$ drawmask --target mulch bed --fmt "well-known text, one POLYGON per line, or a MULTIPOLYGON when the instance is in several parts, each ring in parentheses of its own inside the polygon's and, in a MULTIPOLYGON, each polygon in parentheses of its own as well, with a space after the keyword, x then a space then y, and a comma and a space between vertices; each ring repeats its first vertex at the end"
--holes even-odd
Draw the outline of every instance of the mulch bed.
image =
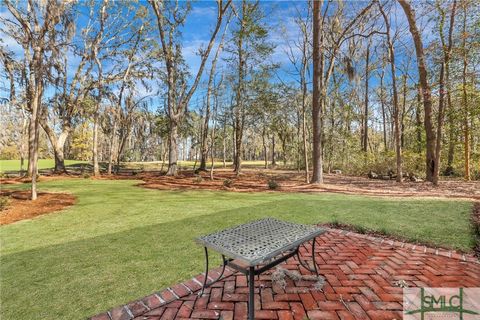
POLYGON ((55 193, 39 192, 37 200, 34 201, 30 200, 30 191, 20 191, 2 190, 0 192, 0 196, 8 197, 8 204, 6 208, 0 212, 0 225, 4 225, 16 222, 21 220, 34 218, 34 217, 61 210, 72 205, 76 202, 76 199, 73 195, 64 193, 55 193))
POLYGON ((238 177, 229 169, 216 169, 213 180, 209 179, 209 172, 201 172, 201 179, 192 171, 182 171, 175 177, 152 174, 146 172, 131 176, 123 176, 122 179, 137 179, 145 181, 140 186, 153 189, 192 189, 225 190, 240 192, 258 192, 271 191, 268 187, 268 181, 274 179, 280 187, 276 191, 289 192, 327 192, 373 196, 404 197, 427 197, 454 198, 472 200, 480 200, 480 181, 471 182, 459 181, 441 181, 438 187, 428 182, 413 182, 407 181, 401 184, 392 181, 374 180, 363 177, 329 174, 324 175, 325 184, 319 185, 313 185, 305 183, 303 173, 298 173, 294 171, 278 170, 246 170, 238 177), (228 188, 222 184, 227 179, 232 180, 232 186, 228 188))

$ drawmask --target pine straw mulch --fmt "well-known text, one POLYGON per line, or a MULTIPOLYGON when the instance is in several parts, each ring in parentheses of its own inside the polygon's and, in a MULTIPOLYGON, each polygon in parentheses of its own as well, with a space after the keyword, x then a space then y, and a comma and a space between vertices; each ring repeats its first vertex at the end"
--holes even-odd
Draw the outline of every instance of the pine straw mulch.
POLYGON ((0 196, 4 197, 8 197, 8 203, 6 208, 0 212, 0 225, 5 225, 18 221, 32 218, 49 213, 61 210, 72 205, 76 202, 76 198, 73 195, 64 193, 55 193, 39 192, 37 200, 34 201, 30 200, 30 191, 22 191, 0 190, 0 196))
POLYGON ((221 169, 214 172, 214 180, 210 179, 209 172, 200 172, 201 179, 192 171, 181 171, 177 177, 167 176, 161 176, 157 174, 142 173, 132 176, 118 177, 124 179, 137 179, 145 181, 139 185, 146 188, 166 190, 183 189, 226 190, 240 192, 259 192, 264 191, 275 192, 268 189, 268 180, 275 180, 279 186, 278 191, 287 192, 327 192, 375 196, 456 198, 461 199, 480 200, 480 181, 469 182, 457 180, 441 181, 438 187, 426 182, 413 182, 407 181, 399 184, 394 181, 374 180, 363 177, 329 174, 324 175, 324 185, 314 185, 305 183, 303 174, 295 171, 279 170, 268 170, 252 169, 246 170, 238 177, 229 169, 221 169), (225 187, 224 182, 227 178, 232 181, 232 187, 225 187))

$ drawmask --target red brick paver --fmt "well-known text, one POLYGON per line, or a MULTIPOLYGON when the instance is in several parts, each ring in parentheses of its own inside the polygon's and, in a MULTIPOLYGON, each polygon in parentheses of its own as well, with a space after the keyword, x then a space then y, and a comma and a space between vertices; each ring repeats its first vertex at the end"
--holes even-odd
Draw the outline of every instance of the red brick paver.
MULTIPOLYGON (((480 287, 480 262, 471 256, 421 246, 417 246, 334 229, 330 230, 317 239, 315 258, 320 274, 326 279, 322 290, 315 286, 315 277, 307 277, 310 273, 301 267, 296 259, 292 258, 278 266, 307 276, 298 281, 288 280, 285 288, 271 281, 271 272, 260 275, 256 284, 255 297, 256 319, 302 320, 307 319, 402 319, 402 286, 416 287, 420 286, 437 287, 480 287)), ((204 275, 200 275, 185 282, 90 318, 94 320, 141 319, 145 320, 172 319, 246 319, 247 309, 247 289, 245 276, 227 267, 226 277, 206 290, 202 298, 198 295, 204 275)), ((301 256, 306 259, 311 259, 310 249, 301 248, 301 256)), ((214 269, 208 276, 212 278, 218 275, 219 269, 214 269)))

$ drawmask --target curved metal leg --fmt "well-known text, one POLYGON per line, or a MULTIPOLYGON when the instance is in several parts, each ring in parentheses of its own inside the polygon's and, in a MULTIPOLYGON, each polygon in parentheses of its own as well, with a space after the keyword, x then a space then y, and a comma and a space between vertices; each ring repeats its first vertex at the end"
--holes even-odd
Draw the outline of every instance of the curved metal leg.
POLYGON ((206 266, 204 280, 201 292, 200 291, 200 296, 202 296, 206 287, 207 283, 207 282, 209 267, 208 251, 207 247, 204 247, 205 255, 205 264, 206 266))
POLYGON ((255 271, 254 267, 250 267, 249 269, 248 276, 248 285, 249 289, 248 304, 248 320, 254 320, 254 291, 255 287, 254 278, 255 271))
POLYGON ((202 288, 200 294, 198 295, 202 296, 204 292, 204 290, 213 284, 221 279, 224 273, 227 264, 227 260, 226 260, 224 255, 222 255, 223 264, 221 273, 220 274, 217 278, 213 280, 209 283, 207 283, 208 274, 209 268, 209 264, 208 251, 207 247, 204 247, 206 264, 205 275, 202 288))
POLYGON ((315 274, 318 276, 319 276, 319 275, 316 262, 315 261, 315 248, 316 238, 314 238, 312 244, 312 261, 314 269, 315 274))
POLYGON ((305 263, 300 257, 300 253, 298 249, 297 252, 297 258, 301 266, 308 270, 309 271, 316 274, 318 277, 319 275, 317 267, 315 260, 315 246, 316 238, 314 238, 312 244, 312 258, 313 268, 312 268, 305 263))

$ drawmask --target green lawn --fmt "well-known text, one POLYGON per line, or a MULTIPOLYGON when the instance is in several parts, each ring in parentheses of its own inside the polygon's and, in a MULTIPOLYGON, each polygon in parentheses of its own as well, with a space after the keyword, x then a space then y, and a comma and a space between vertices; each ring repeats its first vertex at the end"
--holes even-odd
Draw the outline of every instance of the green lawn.
MULTIPOLYGON (((20 170, 20 160, 0 160, 0 172, 9 171, 16 171, 20 170)), ((54 159, 39 159, 38 162, 38 169, 45 169, 54 168, 55 164, 55 163, 54 159)), ((65 164, 66 166, 75 164, 80 163, 88 163, 87 161, 73 160, 65 160, 65 164)), ((24 161, 24 170, 26 170, 28 163, 28 161, 24 161)))
MULTIPOLYGON (((162 161, 152 161, 150 162, 123 162, 122 165, 127 168, 137 169, 152 170, 159 170, 162 166, 162 161)), ((245 168, 264 168, 264 160, 246 161, 242 161, 242 166, 245 168)), ((179 168, 188 168, 190 169, 194 167, 196 161, 177 161, 179 168)), ((223 168, 223 162, 217 160, 213 163, 215 168, 223 168)), ((230 161, 226 161, 226 167, 231 167, 234 163, 230 161)), ((208 161, 206 162, 207 168, 210 168, 212 162, 208 161)), ((164 169, 168 168, 168 162, 164 162, 164 169)), ((277 167, 283 167, 283 162, 279 162, 277 167)), ((198 168, 201 162, 197 161, 196 164, 196 168, 198 168)))
MULTIPOLYGON (((203 250, 192 242, 196 236, 251 220, 269 216, 302 223, 337 221, 392 233, 414 240, 425 241, 469 251, 473 244, 469 221, 472 204, 466 201, 380 198, 333 194, 257 193, 239 193, 216 191, 166 191, 150 190, 133 186, 139 181, 125 180, 111 181, 107 180, 71 179, 40 183, 41 190, 69 191, 78 197, 78 204, 66 210, 34 219, 0 227, 1 320, 41 319, 81 319, 115 306, 149 294, 203 271, 203 250)), ((24 188, 29 185, 15 185, 24 188)))
MULTIPOLYGON (((150 170, 160 170, 162 167, 162 161, 153 161, 149 162, 123 162, 122 166, 126 168, 150 170)), ((0 172, 11 171, 16 171, 20 170, 20 160, 0 160, 0 172)), ((40 170, 54 168, 55 164, 54 159, 39 159, 38 164, 40 170)), ((264 164, 264 161, 242 161, 242 166, 252 168, 257 167, 262 168, 264 164)), ((193 168, 195 161, 178 161, 179 168, 193 168)), ((89 161, 71 160, 65 160, 65 165, 67 166, 82 163, 82 164, 89 163, 89 161)), ((219 161, 215 161, 214 165, 217 169, 223 167, 223 162, 219 161)), ((168 169, 168 162, 164 164, 164 170, 168 169)), ((24 171, 27 167, 28 161, 25 161, 24 166, 24 171)), ((226 162, 226 166, 232 166, 232 162, 226 162)), ((201 162, 196 162, 197 169, 201 162)), ((210 162, 208 162, 206 167, 210 168, 210 162)))

